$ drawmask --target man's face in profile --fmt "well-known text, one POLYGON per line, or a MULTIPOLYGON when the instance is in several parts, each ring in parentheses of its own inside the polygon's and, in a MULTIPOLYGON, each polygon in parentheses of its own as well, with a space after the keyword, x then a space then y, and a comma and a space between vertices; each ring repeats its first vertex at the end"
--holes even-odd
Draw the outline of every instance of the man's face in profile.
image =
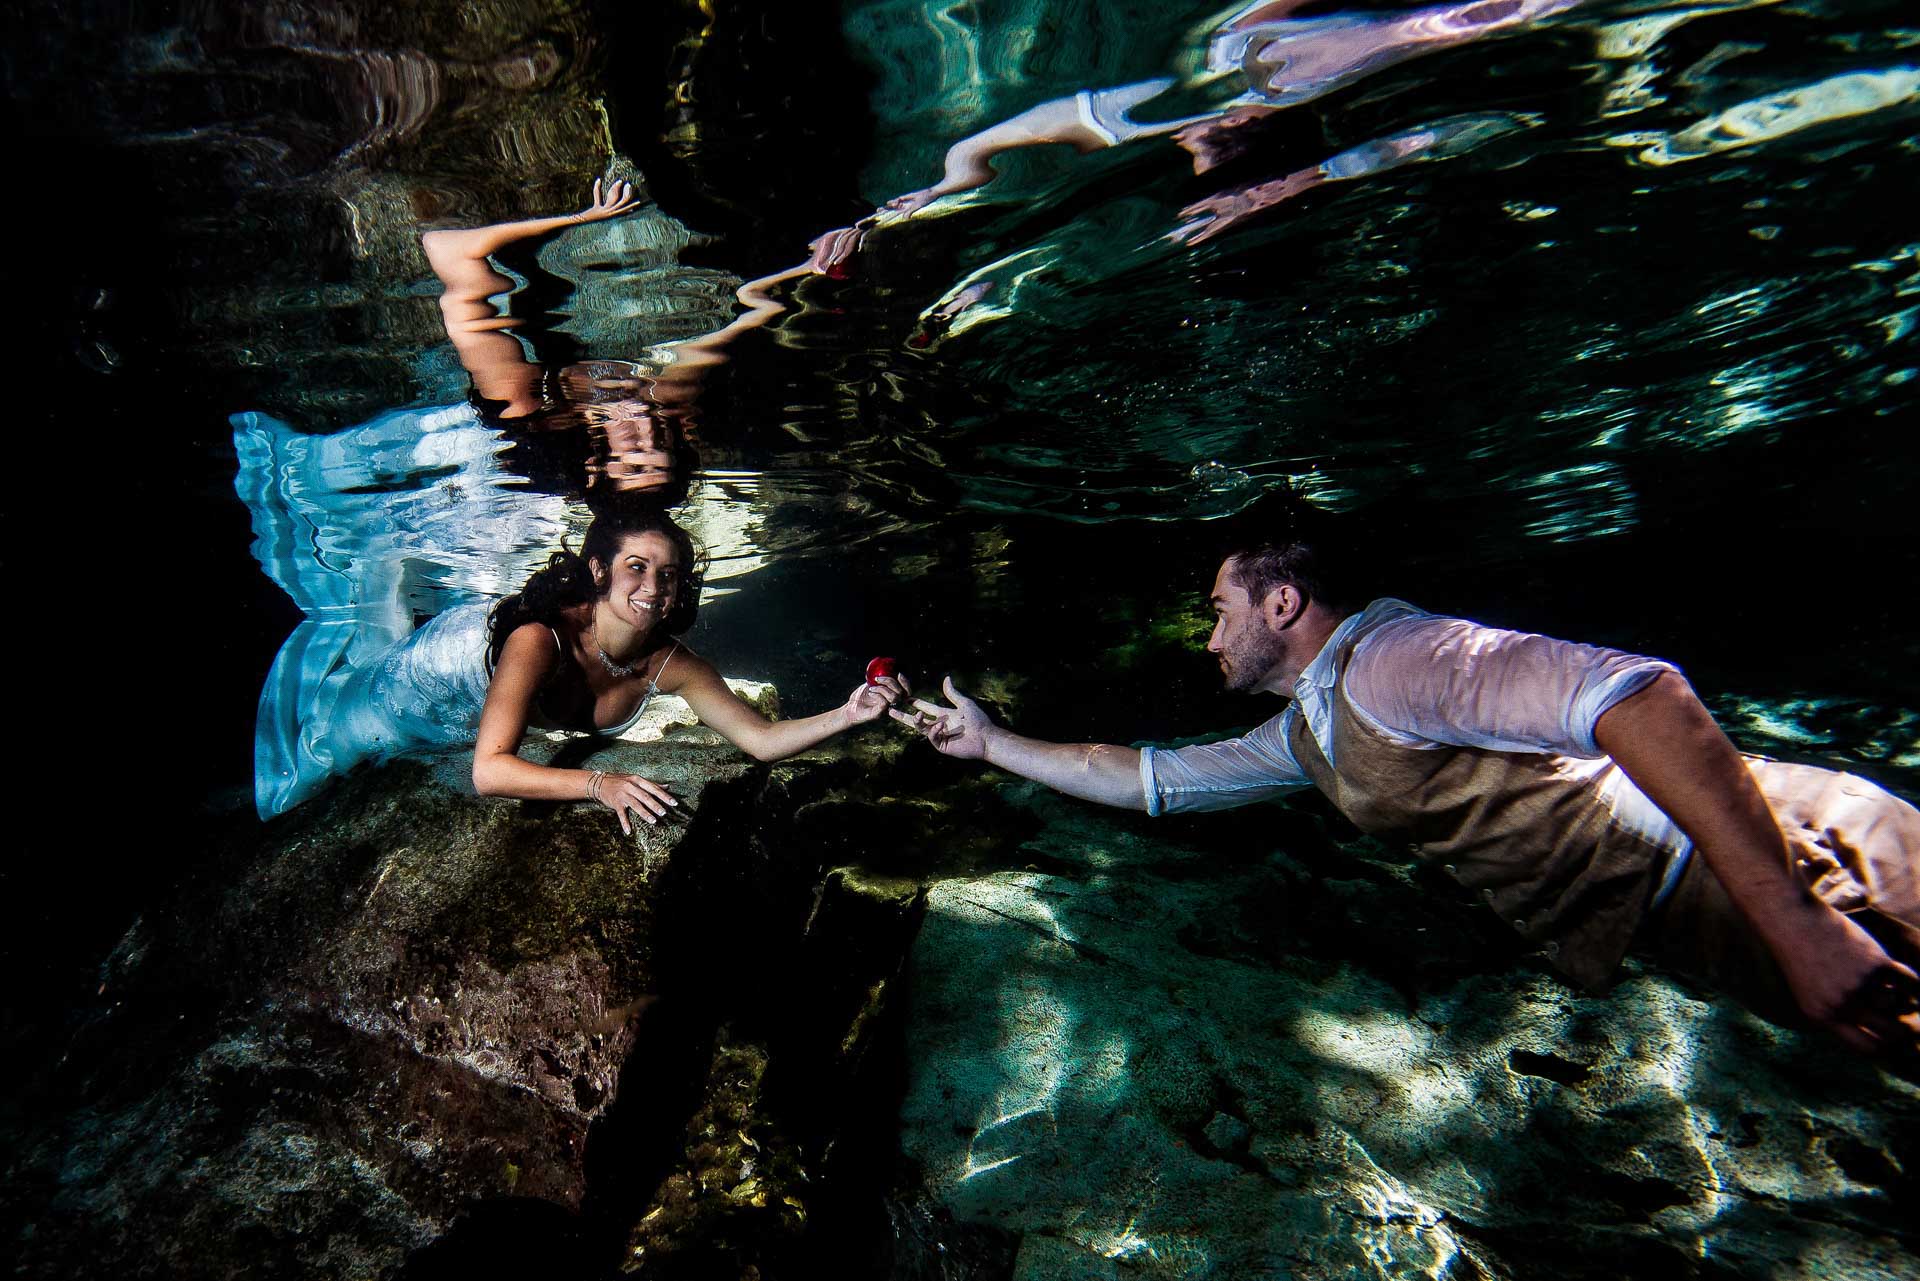
POLYGON ((1245 692, 1259 687, 1283 657, 1280 638, 1267 628, 1261 613, 1235 575, 1232 560, 1223 563, 1216 576, 1210 602, 1217 618, 1206 648, 1217 657, 1228 692, 1245 692))

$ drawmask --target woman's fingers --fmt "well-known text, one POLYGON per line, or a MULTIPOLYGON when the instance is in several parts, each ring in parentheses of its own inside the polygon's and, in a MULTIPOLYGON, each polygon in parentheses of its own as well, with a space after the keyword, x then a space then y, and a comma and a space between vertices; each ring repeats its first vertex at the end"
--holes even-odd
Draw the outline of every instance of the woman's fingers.
POLYGON ((630 834, 632 830, 628 817, 629 811, 638 814, 645 822, 652 824, 667 816, 670 810, 678 807, 678 800, 660 784, 638 776, 609 777, 604 786, 611 788, 611 796, 607 803, 620 819, 623 831, 630 834))
MULTIPOLYGON (((651 780, 635 776, 633 780, 636 786, 641 789, 652 798, 656 799, 666 808, 678 807, 678 801, 664 786, 651 780)), ((664 814, 664 807, 660 812, 664 814)))

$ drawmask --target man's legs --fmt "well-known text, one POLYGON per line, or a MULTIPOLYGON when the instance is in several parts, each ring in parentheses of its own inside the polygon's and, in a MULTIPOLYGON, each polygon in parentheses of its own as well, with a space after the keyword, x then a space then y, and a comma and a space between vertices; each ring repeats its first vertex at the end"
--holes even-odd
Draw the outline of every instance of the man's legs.
MULTIPOLYGON (((1920 968, 1914 948, 1920 937, 1920 811, 1874 784, 1856 776, 1804 765, 1749 759, 1749 765, 1783 831, 1796 871, 1810 888, 1833 907, 1852 916, 1898 959, 1920 968)), ((1727 994, 1770 1021, 1795 1026, 1803 1021, 1776 961, 1734 905, 1703 858, 1694 857, 1666 906, 1647 923, 1640 950, 1651 959, 1727 994)))

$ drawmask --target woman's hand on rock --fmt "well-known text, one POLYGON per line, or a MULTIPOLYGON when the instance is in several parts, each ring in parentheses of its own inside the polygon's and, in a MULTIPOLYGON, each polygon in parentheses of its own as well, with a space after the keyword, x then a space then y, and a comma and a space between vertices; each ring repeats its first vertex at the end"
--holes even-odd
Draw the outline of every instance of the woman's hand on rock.
POLYGON ((640 198, 638 190, 630 183, 617 178, 603 188, 603 180, 596 179, 593 186, 593 196, 591 204, 585 209, 571 216, 573 221, 583 223, 604 220, 615 217, 629 210, 639 203, 640 198))
POLYGON ((911 696, 911 686, 906 677, 898 675, 878 676, 872 683, 863 683, 851 693, 845 705, 850 724, 862 724, 878 719, 891 708, 906 701, 911 696))
POLYGON ((662 785, 636 775, 606 774, 599 782, 594 799, 614 812, 619 819, 623 832, 630 835, 633 830, 629 812, 636 813, 649 825, 655 824, 679 803, 662 785))

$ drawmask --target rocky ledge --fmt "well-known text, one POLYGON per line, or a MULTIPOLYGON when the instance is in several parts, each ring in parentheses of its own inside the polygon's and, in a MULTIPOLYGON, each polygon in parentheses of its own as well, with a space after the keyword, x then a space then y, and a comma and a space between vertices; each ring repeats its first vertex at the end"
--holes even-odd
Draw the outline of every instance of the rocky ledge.
POLYGON ((591 763, 661 780, 682 798, 682 816, 626 837, 602 808, 475 799, 464 784, 465 759, 399 764, 358 775, 319 800, 266 827, 236 823, 227 844, 129 932, 104 967, 98 1006, 44 1088, 38 1128, 11 1146, 6 1197, 22 1276, 359 1276, 468 1272, 518 1257, 550 1267, 572 1254, 589 1274, 605 1273, 622 1240, 629 1266, 654 1256, 657 1274, 715 1275, 805 1248, 810 1216, 832 1213, 829 1172, 867 1083, 861 1071, 921 906, 918 888, 826 872, 791 840, 796 810, 857 767, 824 754, 769 767, 685 736, 671 743, 610 745, 591 763))
POLYGON ((1607 999, 1570 992, 1481 909, 1304 803, 1171 820, 1105 811, 930 754, 888 727, 770 768, 668 723, 664 741, 604 747, 594 763, 660 778, 683 798, 684 819, 628 837, 597 807, 480 800, 465 794, 463 759, 376 770, 268 827, 244 826, 131 931, 105 966, 98 1007, 27 1109, 0 1194, 24 1277, 488 1277, 514 1269, 570 1277, 1079 1281, 1083 1278, 1906 1278, 1920 1273, 1920 1087, 1636 966, 1607 999))
POLYGON ((1540 1278, 1841 1278, 1884 1281, 1920 1276, 1920 1088, 1811 1035, 1794 1034, 1637 965, 1606 998, 1570 991, 1473 902, 1362 841, 1335 843, 1297 806, 1177 819, 1090 817, 1087 808, 1017 783, 1002 794, 1027 831, 1003 870, 935 882, 910 962, 909 1071, 901 1138, 932 1199, 962 1223, 993 1227, 1018 1244, 1016 1281, 1084 1281, 1095 1278, 1540 1278))

